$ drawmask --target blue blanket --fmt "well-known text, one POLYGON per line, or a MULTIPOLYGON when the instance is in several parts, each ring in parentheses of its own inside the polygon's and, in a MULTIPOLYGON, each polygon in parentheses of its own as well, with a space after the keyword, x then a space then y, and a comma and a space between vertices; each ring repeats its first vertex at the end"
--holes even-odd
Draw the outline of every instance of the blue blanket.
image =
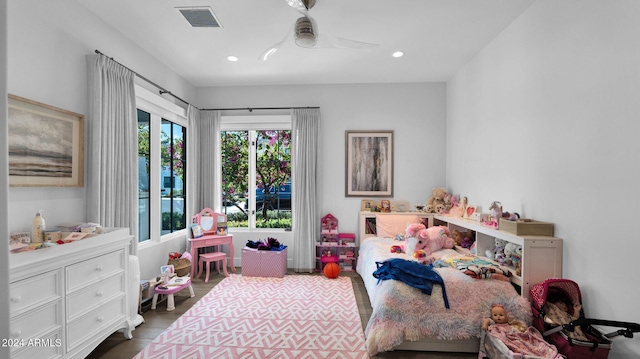
POLYGON ((395 258, 382 262, 376 262, 377 269, 373 272, 373 276, 378 279, 378 283, 383 280, 392 279, 404 282, 408 285, 419 289, 427 295, 431 295, 433 284, 440 284, 442 288, 443 297, 446 309, 450 309, 446 293, 444 282, 441 276, 434 270, 432 265, 424 265, 417 262, 399 258, 395 258))

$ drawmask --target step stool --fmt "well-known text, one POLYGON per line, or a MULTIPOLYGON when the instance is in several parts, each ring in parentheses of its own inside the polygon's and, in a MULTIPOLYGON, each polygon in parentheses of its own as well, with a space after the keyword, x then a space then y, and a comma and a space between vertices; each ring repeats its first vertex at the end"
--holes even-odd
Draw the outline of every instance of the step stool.
MULTIPOLYGON (((222 261, 222 264, 225 277, 229 277, 227 270, 227 262, 226 253, 222 252, 212 252, 210 253, 200 254, 199 259, 199 269, 198 273, 195 277, 199 278, 203 270, 203 266, 206 266, 206 272, 205 283, 208 283, 209 278, 210 274, 210 263, 215 262, 222 261)), ((220 267, 217 263, 218 273, 220 273, 220 267)))

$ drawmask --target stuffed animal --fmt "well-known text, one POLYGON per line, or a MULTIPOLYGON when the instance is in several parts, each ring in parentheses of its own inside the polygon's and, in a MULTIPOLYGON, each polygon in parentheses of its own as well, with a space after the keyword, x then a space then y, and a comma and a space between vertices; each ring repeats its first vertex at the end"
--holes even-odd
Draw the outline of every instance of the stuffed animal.
POLYGON ((507 241, 501 239, 495 238, 495 245, 493 249, 494 250, 487 250, 486 253, 487 257, 496 261, 501 265, 505 265, 506 263, 504 252, 505 246, 506 248, 507 241))
POLYGON ((405 242, 405 253, 414 256, 419 262, 427 264, 433 261, 433 257, 429 257, 431 253, 429 249, 427 241, 425 237, 426 235, 426 229, 422 229, 415 237, 408 237, 405 242))
POLYGON ((513 266, 513 262, 512 259, 516 249, 518 245, 510 242, 506 244, 504 250, 505 264, 509 266, 513 266))
POLYGON ((426 228, 425 224, 419 223, 412 223, 407 226, 407 227, 405 231, 405 238, 411 237, 415 237, 416 234, 421 230, 426 228))
POLYGON ((521 274, 521 268, 522 250, 522 246, 518 245, 515 250, 514 254, 513 254, 511 259, 516 272, 516 275, 520 276, 521 274))
POLYGON ((442 209, 446 208, 447 200, 450 205, 450 196, 447 190, 443 187, 437 187, 432 190, 432 194, 427 202, 427 207, 428 213, 440 213, 437 212, 439 205, 443 205, 441 207, 442 209))
POLYGON ((451 233, 451 238, 454 239, 455 244, 461 247, 468 249, 470 249, 474 242, 473 235, 471 231, 468 231, 462 232, 458 230, 454 229, 451 233))
POLYGON ((422 232, 426 232, 427 249, 424 250, 429 254, 444 248, 449 249, 454 248, 455 244, 454 240, 449 237, 449 231, 448 227, 444 226, 434 226, 426 229, 420 232, 420 236, 422 236, 422 232))

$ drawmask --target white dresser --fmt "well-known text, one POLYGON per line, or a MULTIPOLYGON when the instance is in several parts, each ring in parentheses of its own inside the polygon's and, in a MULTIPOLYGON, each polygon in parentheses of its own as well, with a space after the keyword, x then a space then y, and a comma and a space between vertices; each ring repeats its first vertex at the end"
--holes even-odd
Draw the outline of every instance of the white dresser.
POLYGON ((106 228, 104 234, 55 247, 22 253, 10 254, 10 289, 11 337, 7 342, 12 348, 12 358, 84 358, 107 337, 116 331, 122 329, 126 338, 131 338, 134 325, 129 321, 129 248, 132 238, 128 228, 106 228))

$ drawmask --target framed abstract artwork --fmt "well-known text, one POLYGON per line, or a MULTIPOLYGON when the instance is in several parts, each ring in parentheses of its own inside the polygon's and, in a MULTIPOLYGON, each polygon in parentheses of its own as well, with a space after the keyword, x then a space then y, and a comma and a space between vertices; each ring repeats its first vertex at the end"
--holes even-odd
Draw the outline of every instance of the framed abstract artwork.
POLYGON ((345 162, 346 166, 345 181, 345 197, 393 197, 393 131, 345 131, 345 162))
POLYGON ((19 187, 82 187, 84 176, 84 115, 79 114, 9 94, 8 99, 8 117, 9 185, 19 187))

